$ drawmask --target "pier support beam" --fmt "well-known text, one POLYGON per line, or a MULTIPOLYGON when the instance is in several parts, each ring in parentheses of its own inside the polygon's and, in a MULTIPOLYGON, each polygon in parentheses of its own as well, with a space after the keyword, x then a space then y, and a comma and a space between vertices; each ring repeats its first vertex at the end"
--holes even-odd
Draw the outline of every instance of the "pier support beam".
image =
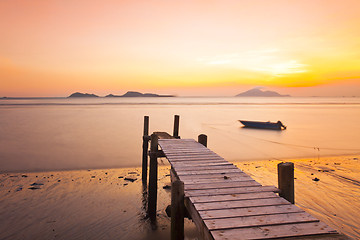
POLYGON ((184 184, 183 182, 179 180, 175 180, 172 184, 171 189, 171 240, 183 240, 184 238, 184 212, 185 208, 184 203, 184 184))
POLYGON ((143 185, 147 185, 147 177, 148 159, 148 143, 150 139, 149 134, 149 116, 144 116, 144 121, 143 140, 143 144, 142 163, 142 179, 143 185))
POLYGON ((200 134, 198 137, 198 142, 206 147, 207 147, 207 135, 203 134, 200 134))
POLYGON ((158 144, 158 137, 156 134, 152 134, 151 137, 150 158, 149 182, 149 186, 148 205, 148 215, 152 223, 156 221, 157 201, 157 190, 158 168, 157 158, 158 144))
POLYGON ((173 137, 178 139, 180 138, 179 133, 179 120, 180 116, 179 115, 175 115, 174 118, 174 126, 173 133, 173 137))
POLYGON ((284 163, 280 163, 276 166, 278 166, 278 187, 280 190, 280 194, 278 195, 284 198, 291 203, 294 204, 294 197, 295 199, 294 192, 294 164, 290 162, 286 162, 284 163))

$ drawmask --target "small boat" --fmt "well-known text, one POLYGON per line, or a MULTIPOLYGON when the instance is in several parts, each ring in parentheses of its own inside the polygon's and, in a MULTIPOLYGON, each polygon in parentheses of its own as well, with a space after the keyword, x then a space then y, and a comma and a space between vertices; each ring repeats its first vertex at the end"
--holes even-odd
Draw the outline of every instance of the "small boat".
POLYGON ((282 130, 286 129, 286 126, 283 125, 281 121, 278 121, 275 123, 269 121, 267 122, 253 121, 249 121, 239 120, 245 127, 254 128, 267 129, 278 130, 282 130))

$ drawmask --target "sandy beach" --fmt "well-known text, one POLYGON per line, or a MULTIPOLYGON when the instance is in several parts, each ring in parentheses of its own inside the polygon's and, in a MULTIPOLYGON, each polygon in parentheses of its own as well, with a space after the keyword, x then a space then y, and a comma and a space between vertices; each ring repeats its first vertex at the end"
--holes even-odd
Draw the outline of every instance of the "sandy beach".
MULTIPOLYGON (((354 239, 360 239, 360 225, 358 220, 360 209, 360 156, 345 156, 329 157, 286 160, 295 164, 295 204, 340 232, 354 239)), ((265 161, 257 161, 236 163, 237 166, 260 183, 264 185, 273 185, 277 186, 277 164, 283 161, 278 160, 267 160, 265 161)))
MULTIPOLYGON (((158 227, 156 231, 152 230, 148 221, 145 217, 146 213, 143 207, 143 199, 141 177, 139 168, 106 169, 23 173, 1 173, 0 187, 1 191, 0 204, 0 239, 167 239, 170 234, 170 218, 166 217, 165 209, 170 203, 170 191, 162 188, 170 182, 169 167, 164 166, 159 169, 158 216, 158 227)), ((197 233, 193 224, 187 219, 186 230, 188 239, 197 239, 197 233)))
MULTIPOLYGON (((0 239, 168 239, 170 235, 170 218, 166 217, 165 209, 170 203, 170 190, 162 188, 170 183, 169 166, 163 165, 159 168, 159 180, 157 230, 152 230, 146 216, 143 204, 145 200, 140 177, 141 169, 136 168, 103 169, 89 170, 18 173, 2 173, 0 183, 1 192, 0 203, 0 239)), ((341 232, 354 239, 360 239, 360 226, 357 220, 360 207, 359 156, 343 156, 314 159, 302 159, 288 160, 295 163, 295 184, 296 188, 295 199, 297 205, 341 232)), ((273 160, 264 161, 236 162, 237 166, 263 185, 277 185, 276 165, 281 161, 273 160)), ((200 239, 195 226, 190 220, 185 220, 185 231, 186 239, 200 239)))

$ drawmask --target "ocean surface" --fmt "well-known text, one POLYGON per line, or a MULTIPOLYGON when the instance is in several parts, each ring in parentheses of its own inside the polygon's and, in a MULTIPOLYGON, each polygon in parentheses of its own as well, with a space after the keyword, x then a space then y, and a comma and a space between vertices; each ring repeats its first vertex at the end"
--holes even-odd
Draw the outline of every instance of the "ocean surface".
POLYGON ((229 161, 259 160, 299 158, 360 154, 360 98, 322 98, 318 97, 304 98, 291 97, 273 98, 193 98, 177 97, 175 98, 109 98, 53 99, 0 99, 0 172, 106 168, 119 167, 135 167, 141 165, 143 119, 145 115, 150 116, 150 131, 164 131, 172 133, 174 114, 180 115, 180 138, 196 138, 200 134, 208 134, 208 147, 229 161), (281 121, 288 127, 285 131, 262 130, 243 128, 238 120, 281 121))

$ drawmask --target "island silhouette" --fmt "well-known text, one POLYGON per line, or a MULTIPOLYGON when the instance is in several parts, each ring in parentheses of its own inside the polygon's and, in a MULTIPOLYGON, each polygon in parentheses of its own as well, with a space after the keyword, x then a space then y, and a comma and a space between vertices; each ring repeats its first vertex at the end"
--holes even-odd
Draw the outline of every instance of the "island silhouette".
POLYGON ((236 95, 236 97, 290 97, 290 95, 282 95, 274 91, 262 91, 262 90, 258 88, 254 88, 236 95))
MULTIPOLYGON (((114 98, 121 97, 176 97, 173 95, 162 95, 151 93, 142 93, 134 91, 129 91, 122 95, 115 95, 111 94, 104 96, 107 98, 116 97, 114 98)), ((100 97, 100 96, 93 94, 76 92, 67 97, 70 98, 96 98, 100 97)))

